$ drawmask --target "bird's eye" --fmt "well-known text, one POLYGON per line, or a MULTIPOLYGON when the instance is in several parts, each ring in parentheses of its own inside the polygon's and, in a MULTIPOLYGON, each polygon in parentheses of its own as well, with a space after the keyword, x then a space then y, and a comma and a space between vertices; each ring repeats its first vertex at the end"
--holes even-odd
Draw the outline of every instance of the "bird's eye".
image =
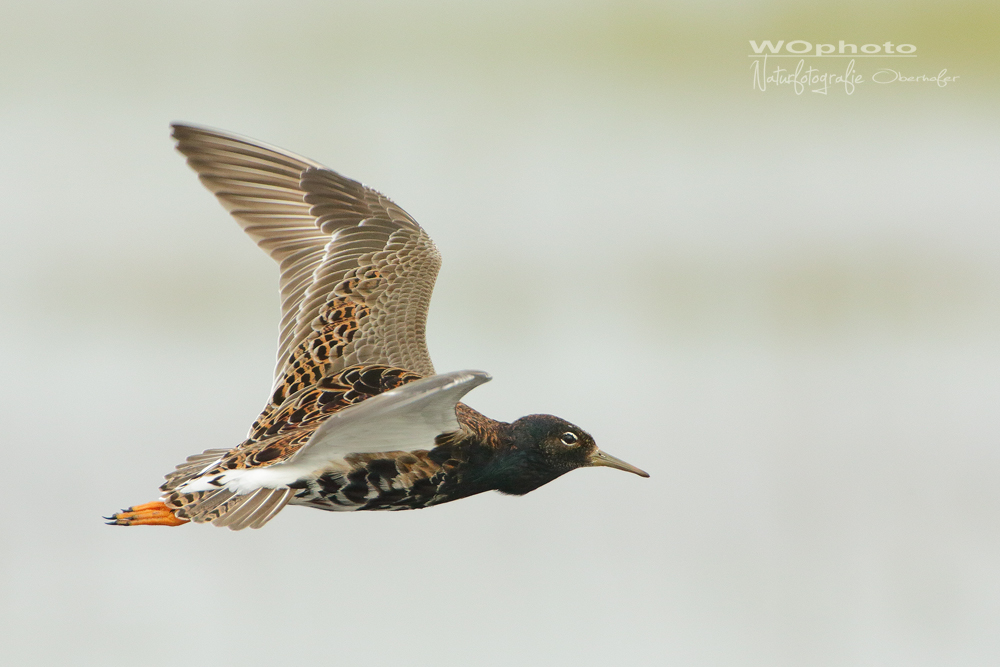
POLYGON ((561 441, 566 445, 572 445, 578 443, 578 438, 575 433, 569 432, 565 432, 561 437, 561 441))

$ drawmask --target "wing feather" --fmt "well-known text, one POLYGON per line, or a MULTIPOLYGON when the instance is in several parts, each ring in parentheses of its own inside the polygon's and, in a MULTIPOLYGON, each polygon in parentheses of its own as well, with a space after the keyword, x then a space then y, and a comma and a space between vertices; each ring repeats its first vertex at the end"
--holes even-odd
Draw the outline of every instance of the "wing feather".
POLYGON ((306 444, 285 462, 273 467, 277 469, 283 466, 303 468, 321 467, 348 454, 419 450, 433 448, 438 437, 461 429, 456 413, 456 406, 465 394, 491 379, 490 375, 481 371, 458 371, 414 381, 372 397, 332 415, 319 426, 306 444))
MULTIPOLYGON (((440 436, 462 430, 456 414, 456 406, 466 393, 492 378, 482 371, 458 371, 416 380, 348 406, 325 419, 302 446, 281 462, 266 466, 220 469, 185 482, 174 489, 171 498, 182 499, 186 496, 224 488, 240 496, 268 489, 282 489, 330 470, 348 470, 352 467, 347 458, 358 454, 431 450, 437 445, 440 436)), ((226 525, 234 524, 257 508, 256 504, 247 510, 237 509, 235 519, 228 512, 212 522, 217 524, 224 519, 226 525)))
POLYGON ((178 147, 202 181, 258 245, 280 264, 281 316, 277 363, 272 398, 261 416, 260 422, 291 393, 316 383, 321 377, 354 365, 386 364, 427 376, 435 374, 424 337, 427 310, 441 259, 431 239, 409 215, 380 193, 340 175, 307 158, 246 138, 216 130, 176 123, 172 131, 178 147))
POLYGON ((490 378, 486 373, 468 371, 436 376, 425 343, 426 314, 441 258, 431 239, 407 213, 384 196, 309 159, 244 137, 192 125, 173 125, 178 150, 255 243, 280 265, 281 313, 277 366, 270 400, 252 428, 248 440, 227 453, 213 449, 178 466, 163 485, 166 500, 181 516, 234 529, 261 527, 294 497, 290 487, 311 466, 351 467, 344 458, 354 453, 433 449, 437 436, 460 429, 455 406, 465 393, 490 378))

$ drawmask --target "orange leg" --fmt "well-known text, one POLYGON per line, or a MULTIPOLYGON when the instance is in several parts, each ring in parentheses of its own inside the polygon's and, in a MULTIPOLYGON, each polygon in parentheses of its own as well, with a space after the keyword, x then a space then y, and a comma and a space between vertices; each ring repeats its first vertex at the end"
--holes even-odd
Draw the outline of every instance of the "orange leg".
POLYGON ((173 511, 162 502, 156 501, 135 506, 109 517, 105 517, 108 521, 108 525, 134 526, 145 525, 178 526, 188 523, 189 520, 176 517, 173 511))

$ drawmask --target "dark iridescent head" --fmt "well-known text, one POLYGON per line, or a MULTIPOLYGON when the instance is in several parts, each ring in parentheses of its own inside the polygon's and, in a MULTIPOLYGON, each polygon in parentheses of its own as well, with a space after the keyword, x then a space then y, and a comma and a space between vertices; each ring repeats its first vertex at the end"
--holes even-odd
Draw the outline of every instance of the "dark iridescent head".
POLYGON ((520 495, 528 492, 576 468, 594 466, 605 466, 619 469, 649 478, 647 473, 635 467, 601 451, 589 434, 573 424, 552 415, 530 415, 517 420, 511 424, 513 437, 512 466, 498 487, 501 492, 520 495))

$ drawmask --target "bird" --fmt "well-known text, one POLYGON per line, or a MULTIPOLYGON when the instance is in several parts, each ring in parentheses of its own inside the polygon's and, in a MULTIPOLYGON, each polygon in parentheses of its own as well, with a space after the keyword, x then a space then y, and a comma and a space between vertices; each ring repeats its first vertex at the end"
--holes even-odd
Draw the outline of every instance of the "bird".
POLYGON ((171 127, 177 150, 256 244, 280 265, 281 318, 277 362, 269 399, 244 441, 232 448, 211 449, 189 457, 165 477, 159 500, 130 507, 105 518, 111 526, 210 524, 235 530, 262 527, 289 504, 333 511, 420 509, 490 491, 522 496, 577 468, 603 466, 649 477, 646 472, 602 451, 588 432, 561 418, 540 413, 507 423, 492 419, 460 402, 468 392, 492 378, 486 372, 470 370, 436 374, 425 341, 425 324, 431 295, 442 257, 424 229, 405 211, 379 192, 299 155, 238 135, 194 124, 174 123, 171 127))

